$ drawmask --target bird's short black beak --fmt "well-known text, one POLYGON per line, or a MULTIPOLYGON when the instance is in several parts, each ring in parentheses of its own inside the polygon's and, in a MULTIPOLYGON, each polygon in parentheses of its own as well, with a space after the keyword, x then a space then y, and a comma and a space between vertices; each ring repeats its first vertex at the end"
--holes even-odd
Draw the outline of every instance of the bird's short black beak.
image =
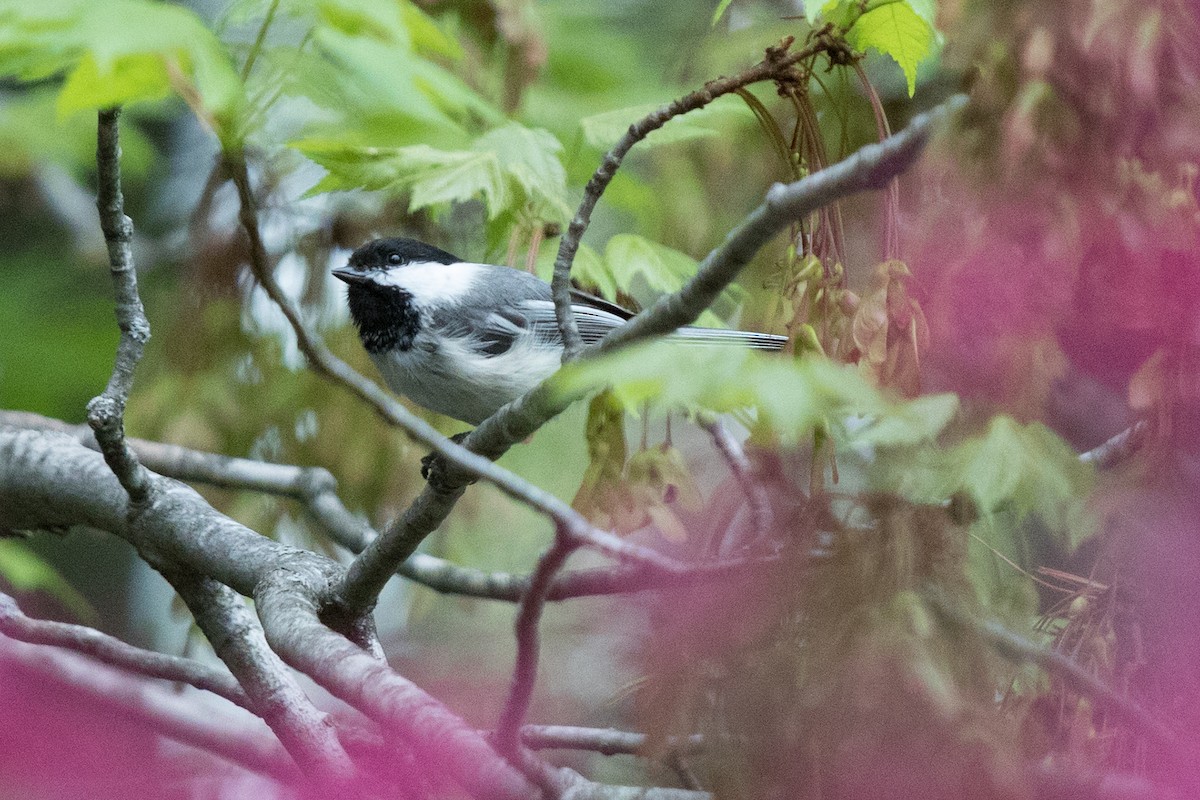
POLYGON ((361 285, 371 282, 370 276, 366 273, 348 267, 333 270, 332 274, 339 279, 351 285, 361 285))

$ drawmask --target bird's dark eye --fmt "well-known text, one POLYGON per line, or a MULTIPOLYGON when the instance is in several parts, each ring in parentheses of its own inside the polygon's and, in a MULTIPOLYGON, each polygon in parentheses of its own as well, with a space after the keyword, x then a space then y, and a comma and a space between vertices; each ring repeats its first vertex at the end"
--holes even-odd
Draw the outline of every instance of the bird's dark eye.
POLYGON ((400 254, 392 252, 388 255, 387 259, 388 263, 394 265, 398 265, 402 262, 402 258, 400 254))

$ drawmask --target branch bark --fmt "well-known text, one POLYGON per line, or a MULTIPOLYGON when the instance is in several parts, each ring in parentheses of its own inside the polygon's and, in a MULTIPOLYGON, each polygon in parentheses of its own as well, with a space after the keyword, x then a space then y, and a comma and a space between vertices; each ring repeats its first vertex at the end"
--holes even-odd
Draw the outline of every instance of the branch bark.
POLYGON ((21 529, 85 524, 111 532, 130 541, 154 563, 175 562, 226 584, 240 593, 254 596, 268 642, 288 663, 309 674, 347 702, 371 716, 384 719, 411 738, 408 745, 428 756, 425 763, 431 771, 441 769, 478 797, 529 797, 537 791, 456 715, 366 651, 326 627, 318 617, 323 595, 342 578, 342 569, 329 559, 268 540, 215 511, 192 489, 151 474, 146 502, 134 505, 100 456, 59 433, 0 428, 0 526, 21 529))
POLYGON ((326 794, 343 797, 349 792, 355 773, 355 769, 325 714, 316 709, 277 655, 269 648, 259 625, 240 597, 221 584, 174 565, 163 565, 158 567, 190 609, 198 626, 249 695, 253 711, 265 720, 305 774, 326 794))
POLYGON ((120 167, 119 126, 120 108, 99 111, 96 155, 98 175, 97 208, 109 255, 110 267, 116 300, 116 316, 121 333, 113 370, 105 391, 87 404, 87 416, 106 461, 132 499, 143 501, 147 488, 147 479, 135 455, 125 442, 123 417, 135 369, 150 335, 150 327, 139 296, 131 245, 133 234, 132 220, 124 214, 120 167))
POLYGON ((89 627, 53 621, 35 620, 24 615, 15 599, 0 592, 0 633, 17 641, 69 649, 130 673, 185 684, 211 692, 249 710, 251 706, 249 699, 232 675, 193 660, 140 649, 89 627))

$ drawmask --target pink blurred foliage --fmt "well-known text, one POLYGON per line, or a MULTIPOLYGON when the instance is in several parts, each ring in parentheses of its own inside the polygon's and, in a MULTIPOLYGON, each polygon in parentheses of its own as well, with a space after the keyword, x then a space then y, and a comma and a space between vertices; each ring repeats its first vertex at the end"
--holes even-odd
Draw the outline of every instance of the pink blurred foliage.
MULTIPOLYGON (((979 70, 965 124, 928 156, 913 181, 918 189, 908 209, 905 240, 910 263, 921 287, 933 338, 927 363, 936 385, 988 400, 1026 417, 1040 417, 1051 382, 1072 366, 1122 394, 1137 369, 1158 350, 1174 353, 1200 346, 1200 207, 1197 203, 1196 172, 1200 159, 1200 55, 1196 6, 1179 2, 1100 3, 1072 0, 1054 4, 1008 3, 991 24, 1012 35, 1002 56, 982 48, 968 58, 979 70)), ((979 23, 979 14, 965 13, 950 22, 964 27, 979 23)), ((952 31, 950 41, 971 41, 971 30, 952 31)))
MULTIPOLYGON (((255 798, 259 799, 296 797, 276 782, 201 751, 167 741, 148 724, 113 712, 88 692, 52 678, 34 663, 0 658, 0 701, 5 725, 0 726, 0 797, 27 800, 94 800, 145 798, 149 800, 190 800, 194 798, 255 798)), ((65 655, 52 648, 44 648, 38 659, 65 655)), ((8 642, 4 649, 39 647, 8 642)))

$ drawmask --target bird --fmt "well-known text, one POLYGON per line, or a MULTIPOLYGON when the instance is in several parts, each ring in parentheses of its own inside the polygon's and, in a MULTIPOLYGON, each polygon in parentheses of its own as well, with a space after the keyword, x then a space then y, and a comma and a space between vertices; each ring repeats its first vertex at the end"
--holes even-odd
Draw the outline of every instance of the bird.
MULTIPOLYGON (((466 261, 444 250, 414 239, 397 237, 371 240, 352 252, 345 267, 332 270, 334 276, 348 284, 348 306, 362 344, 390 388, 427 409, 476 426, 502 406, 528 392, 559 368, 564 350, 549 283, 515 268, 466 261)), ((572 306, 583 343, 595 343, 633 317, 632 311, 572 288, 572 306)), ((684 326, 670 336, 685 342, 741 345, 768 351, 781 350, 788 338, 771 334, 684 326)))

